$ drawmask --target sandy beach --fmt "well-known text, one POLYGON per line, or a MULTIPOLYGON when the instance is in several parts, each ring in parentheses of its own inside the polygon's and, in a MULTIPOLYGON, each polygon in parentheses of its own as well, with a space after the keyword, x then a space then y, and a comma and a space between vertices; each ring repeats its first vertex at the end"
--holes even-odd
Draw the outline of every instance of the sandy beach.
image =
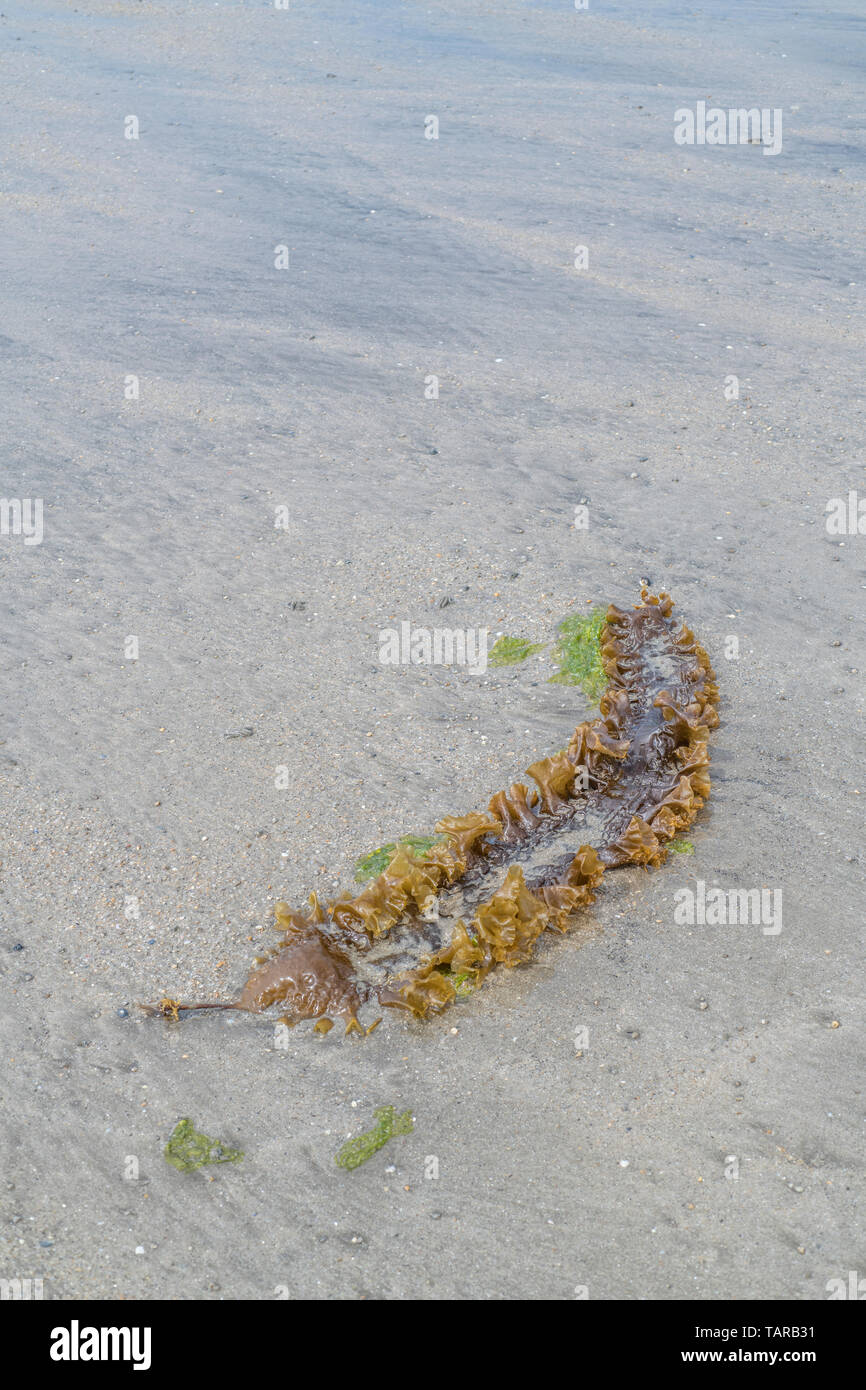
POLYGON ((3 1002, 0 1277, 43 1280, 47 1298, 201 1300, 826 1299, 828 1281, 866 1270, 864 1225, 863 735, 866 488, 863 455, 864 16, 853 3, 636 5, 513 0, 293 0, 289 9, 241 0, 5 0, 0 30, 5 137, 0 158, 2 499, 41 500, 40 536, 7 505, 0 541, 0 970, 3 1002), (174 1022, 144 1017, 139 1001, 235 998, 258 951, 273 941, 273 905, 350 890, 360 855, 480 807, 595 712, 581 687, 552 683, 554 630, 567 613, 639 602, 642 581, 669 594, 712 658, 721 693, 710 801, 666 865, 617 870, 569 935, 546 934, 529 965, 494 972, 469 998, 424 1023, 390 1012, 368 1038, 299 1026, 283 1044, 270 1017, 214 1012, 174 1022), (522 637, 547 646, 512 667, 381 663, 380 633, 406 623, 522 637), (781 143, 677 144, 676 111, 781 110, 781 143), (781 893, 775 926, 676 921, 679 890, 781 893), (244 1154, 243 1161, 178 1173, 162 1153, 182 1117, 244 1154), (334 1157, 389 1104, 415 1124, 352 1172, 334 1157), (827 529, 832 500, 844 502, 845 526, 827 529))

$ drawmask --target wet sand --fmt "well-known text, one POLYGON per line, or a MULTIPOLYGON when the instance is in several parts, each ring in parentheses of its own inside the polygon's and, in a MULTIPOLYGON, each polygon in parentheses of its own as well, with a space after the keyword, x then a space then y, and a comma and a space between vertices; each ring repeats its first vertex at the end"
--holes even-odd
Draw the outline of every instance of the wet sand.
POLYGON ((53 1298, 236 1298, 551 1299, 826 1298, 826 1281, 866 1267, 862 1221, 864 536, 827 534, 825 503, 866 487, 862 455, 864 109, 855 66, 865 23, 850 5, 605 6, 358 3, 312 5, 6 2, 0 28, 6 127, 0 184, 3 498, 44 498, 43 542, 1 534, 0 814, 3 1091, 0 1276, 41 1278, 53 1298), (478 809, 592 712, 579 689, 550 684, 551 649, 511 669, 381 665, 378 633, 403 621, 547 639, 566 612, 637 601, 642 578, 669 591, 715 663, 722 695, 711 801, 689 836, 695 849, 657 870, 613 873, 580 927, 426 1025, 390 1015, 366 1041, 299 1028, 281 1048, 272 1021, 213 1013, 176 1025, 141 1018, 136 1000, 231 997, 270 933, 272 903, 350 888, 357 856, 446 815, 478 809), (784 110, 783 150, 676 146, 673 112, 700 102, 784 110), (783 928, 677 925, 675 893, 695 884, 783 891, 783 928), (242 1163, 181 1175, 161 1155, 182 1116, 246 1153, 242 1163), (336 1167, 333 1155, 387 1104, 416 1122, 354 1173, 336 1167))

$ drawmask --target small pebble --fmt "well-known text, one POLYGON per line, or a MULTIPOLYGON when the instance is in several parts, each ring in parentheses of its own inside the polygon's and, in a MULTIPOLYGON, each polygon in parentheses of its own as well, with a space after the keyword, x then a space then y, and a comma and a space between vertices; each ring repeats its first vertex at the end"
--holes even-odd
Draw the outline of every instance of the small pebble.
POLYGON ((124 1008, 120 1008, 116 1010, 117 1017, 125 1018, 129 1016, 128 1010, 124 1008))

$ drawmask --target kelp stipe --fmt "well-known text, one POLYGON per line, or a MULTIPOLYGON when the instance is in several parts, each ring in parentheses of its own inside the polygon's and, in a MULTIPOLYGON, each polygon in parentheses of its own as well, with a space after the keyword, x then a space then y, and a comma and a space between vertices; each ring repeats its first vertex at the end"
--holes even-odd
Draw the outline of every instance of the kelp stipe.
POLYGON ((717 724, 718 690, 708 656, 689 629, 672 618, 673 602, 667 594, 652 595, 643 589, 641 603, 630 612, 610 605, 599 638, 600 659, 609 684, 599 703, 600 717, 577 725, 566 748, 533 764, 526 772, 535 787, 517 783, 491 797, 487 810, 442 819, 434 829, 442 839, 419 857, 399 841, 384 870, 355 896, 346 894, 322 905, 313 893, 306 913, 279 902, 274 911, 283 939, 254 970, 234 1002, 186 1004, 167 998, 149 1012, 176 1019, 181 1011, 226 1007, 258 1013, 279 1004, 286 1024, 316 1018, 325 1032, 333 1016, 346 1022, 346 1031, 365 1032, 357 1020, 361 1006, 372 1001, 426 1018, 477 988, 492 968, 528 961, 543 930, 566 931, 577 913, 591 903, 606 871, 629 864, 661 865, 672 840, 692 823, 710 792, 708 735, 717 724))

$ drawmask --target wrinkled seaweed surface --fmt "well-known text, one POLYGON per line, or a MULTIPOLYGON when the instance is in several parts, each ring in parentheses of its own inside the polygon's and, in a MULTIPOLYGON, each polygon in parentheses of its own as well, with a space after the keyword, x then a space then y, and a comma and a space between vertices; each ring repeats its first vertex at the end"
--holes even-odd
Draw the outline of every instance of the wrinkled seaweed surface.
POLYGON ((147 1011, 176 1019, 182 1010, 232 1008, 257 1013, 278 1005, 287 1024, 315 1018, 324 1032, 334 1017, 361 1034, 358 1012, 370 1001, 427 1018, 478 987, 492 969, 528 961, 544 930, 567 931, 609 871, 628 864, 661 865, 673 841, 692 823, 710 792, 708 735, 717 724, 718 691, 708 656, 688 628, 672 619, 672 599, 645 591, 633 611, 611 605, 604 614, 566 621, 560 628, 558 652, 563 680, 589 682, 602 670, 606 684, 596 719, 578 724, 566 748, 534 763, 526 772, 534 786, 518 782, 491 797, 486 810, 441 819, 435 828, 440 840, 416 854, 411 837, 390 847, 380 872, 359 892, 321 903, 313 892, 305 912, 277 902, 274 913, 282 941, 258 962, 237 999, 224 1003, 183 1003, 167 998, 147 1011))
POLYGON ((355 863, 355 881, 364 882, 380 875, 388 865, 399 844, 409 848, 416 857, 421 857, 443 838, 438 836, 429 836, 407 835, 395 843, 389 843, 362 857, 355 863))

